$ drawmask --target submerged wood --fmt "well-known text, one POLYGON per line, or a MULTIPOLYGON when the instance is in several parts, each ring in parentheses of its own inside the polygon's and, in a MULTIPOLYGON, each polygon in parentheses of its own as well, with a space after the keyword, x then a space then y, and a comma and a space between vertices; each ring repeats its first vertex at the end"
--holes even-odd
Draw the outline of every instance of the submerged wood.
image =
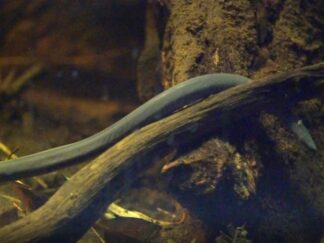
POLYGON ((282 104, 292 100, 297 100, 317 95, 324 90, 324 62, 290 72, 284 73, 234 87, 225 91, 209 97, 168 117, 148 125, 131 134, 107 150, 78 172, 67 182, 40 208, 26 217, 0 229, 0 242, 76 242, 102 214, 106 208, 116 197, 118 193, 127 188, 145 168, 150 165, 149 155, 157 145, 167 141, 170 136, 176 136, 190 133, 191 138, 207 132, 211 129, 223 127, 222 121, 234 120, 253 114, 270 106, 277 105, 278 110, 282 104))

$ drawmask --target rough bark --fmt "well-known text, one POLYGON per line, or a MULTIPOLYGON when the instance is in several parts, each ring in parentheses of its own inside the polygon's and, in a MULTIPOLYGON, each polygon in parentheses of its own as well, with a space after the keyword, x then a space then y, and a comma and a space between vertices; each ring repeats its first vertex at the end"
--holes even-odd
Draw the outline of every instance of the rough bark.
POLYGON ((271 73, 290 70, 323 60, 323 25, 324 21, 323 14, 324 9, 323 1, 305 1, 301 0, 253 1, 244 0, 234 1, 216 1, 212 0, 202 1, 183 1, 170 1, 170 16, 167 23, 163 43, 163 50, 164 86, 169 87, 193 76, 206 73, 219 72, 227 72, 256 77, 261 77, 271 73))
MULTIPOLYGON (((323 26, 324 20, 324 8, 323 1, 283 0, 270 1, 266 0, 258 1, 239 0, 235 1, 211 0, 195 1, 182 0, 178 1, 163 1, 168 3, 170 14, 166 27, 163 42, 162 56, 164 73, 163 86, 167 88, 196 75, 217 72, 227 72, 240 74, 253 78, 260 78, 273 73, 290 70, 323 60, 324 38, 323 26)), ((323 216, 323 204, 324 200, 322 183, 323 173, 322 169, 324 158, 323 148, 317 154, 311 153, 305 146, 300 146, 282 126, 273 118, 271 123, 263 114, 260 119, 266 129, 266 134, 276 143, 272 150, 267 143, 258 143, 259 149, 254 151, 258 155, 263 154, 263 165, 268 164, 270 169, 274 169, 274 162, 280 164, 283 169, 285 165, 289 164, 285 178, 296 188, 287 190, 299 196, 310 205, 320 210, 319 214, 323 216), (273 151, 277 156, 269 156, 273 151)), ((282 241, 290 242, 295 240, 301 235, 296 233, 301 228, 308 230, 313 226, 306 226, 306 222, 297 222, 295 230, 291 230, 292 220, 284 221, 289 218, 282 206, 282 212, 273 214, 265 215, 263 223, 273 226, 262 228, 261 222, 251 230, 255 232, 259 229, 259 235, 254 239, 265 242, 265 235, 280 235, 282 241), (289 238, 288 234, 296 237, 289 238)), ((323 99, 312 99, 297 105, 293 110, 309 127, 312 135, 321 146, 324 137, 323 128, 323 99)), ((269 191, 267 196, 272 197, 272 206, 280 208, 283 201, 269 191)), ((275 188, 274 181, 269 182, 268 187, 275 188)), ((300 238, 299 242, 309 242, 309 239, 300 238)), ((312 210, 309 208, 298 208, 297 211, 312 210)), ((220 219, 214 219, 212 223, 217 223, 220 219)), ((277 239, 268 238, 269 243, 277 239)), ((292 203, 286 202, 289 208, 292 203)), ((273 177, 278 175, 273 172, 273 177)), ((261 196, 260 191, 256 194, 261 196)), ((319 223, 314 223, 314 227, 319 223)))
POLYGON ((158 144, 167 141, 169 137, 173 136, 177 139, 186 134, 186 140, 190 137, 194 137, 210 131, 207 129, 221 127, 225 116, 235 120, 272 106, 283 102, 287 99, 298 99, 313 95, 323 90, 324 63, 291 72, 238 86, 207 98, 168 117, 144 127, 123 139, 78 172, 55 193, 44 206, 22 219, 10 225, 3 227, 0 231, 0 241, 5 242, 73 242, 82 236, 85 232, 104 211, 108 203, 113 201, 117 193, 124 189, 136 179, 136 175, 145 169, 149 163, 148 156, 158 144), (302 89, 303 94, 299 95, 302 89))

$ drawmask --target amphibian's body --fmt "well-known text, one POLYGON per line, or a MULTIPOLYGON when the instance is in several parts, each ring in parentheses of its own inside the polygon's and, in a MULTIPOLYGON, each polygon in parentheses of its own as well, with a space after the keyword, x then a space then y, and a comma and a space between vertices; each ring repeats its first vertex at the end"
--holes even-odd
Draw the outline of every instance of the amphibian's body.
MULTIPOLYGON (((249 81, 249 79, 239 75, 219 73, 220 74, 209 74, 190 79, 163 92, 150 100, 111 126, 98 133, 83 140, 30 155, 13 160, 0 162, 0 182, 12 180, 27 176, 31 176, 50 171, 82 161, 103 151, 124 137, 140 127, 169 115, 185 106, 210 95, 226 89, 249 81)), ((307 129, 297 120, 291 120, 292 130, 310 147, 316 149, 315 145, 307 129)))

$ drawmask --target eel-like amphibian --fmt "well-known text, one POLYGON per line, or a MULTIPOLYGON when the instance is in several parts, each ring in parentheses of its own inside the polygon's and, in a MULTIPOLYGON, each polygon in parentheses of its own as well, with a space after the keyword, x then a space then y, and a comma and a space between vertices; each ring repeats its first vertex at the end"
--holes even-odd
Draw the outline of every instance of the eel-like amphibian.
MULTIPOLYGON (((81 162, 103 151, 114 144, 121 139, 135 130, 147 124, 167 116, 187 105, 212 94, 249 81, 248 78, 239 75, 231 74, 220 73, 216 74, 209 74, 196 77, 181 83, 165 91, 154 97, 114 124, 98 133, 91 136, 80 141, 50 149, 13 160, 0 162, 0 182, 8 181, 52 171, 59 168, 81 162)), ((290 126, 296 135, 310 148, 316 149, 315 143, 307 130, 300 121, 293 119, 290 126)))

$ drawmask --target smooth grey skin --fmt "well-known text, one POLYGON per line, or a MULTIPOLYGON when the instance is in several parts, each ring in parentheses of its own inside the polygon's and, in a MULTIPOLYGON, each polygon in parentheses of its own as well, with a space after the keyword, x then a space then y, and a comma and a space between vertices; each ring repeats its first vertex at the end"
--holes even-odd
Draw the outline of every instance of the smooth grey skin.
MULTIPOLYGON (((209 74, 196 77, 181 83, 161 93, 148 101, 120 120, 114 124, 98 133, 77 142, 57 147, 9 161, 0 162, 0 182, 8 181, 52 171, 67 166, 84 161, 92 156, 96 155, 113 145, 127 135, 139 128, 147 124, 165 117, 182 108, 186 105, 190 104, 200 99, 229 88, 249 81, 249 79, 240 75, 221 73, 216 74, 209 74)), ((314 148, 314 143, 307 129, 299 129, 300 126, 293 125, 293 130, 309 147, 314 148)))
POLYGON ((288 122, 288 124, 291 129, 299 139, 305 143, 308 147, 316 151, 317 149, 317 147, 311 135, 308 130, 304 125, 302 120, 300 119, 295 119, 295 118, 291 116, 292 120, 288 122))

